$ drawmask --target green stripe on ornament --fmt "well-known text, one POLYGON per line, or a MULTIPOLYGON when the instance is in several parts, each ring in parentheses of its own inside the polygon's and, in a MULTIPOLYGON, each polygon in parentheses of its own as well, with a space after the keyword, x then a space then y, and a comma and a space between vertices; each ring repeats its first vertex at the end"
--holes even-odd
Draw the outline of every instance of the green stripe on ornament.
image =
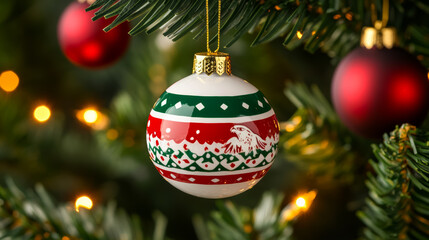
POLYGON ((199 96, 181 95, 165 92, 161 96, 154 106, 154 110, 158 112, 181 116, 199 117, 208 118, 229 118, 245 116, 252 116, 268 112, 271 108, 264 96, 260 91, 252 94, 236 96, 199 96))

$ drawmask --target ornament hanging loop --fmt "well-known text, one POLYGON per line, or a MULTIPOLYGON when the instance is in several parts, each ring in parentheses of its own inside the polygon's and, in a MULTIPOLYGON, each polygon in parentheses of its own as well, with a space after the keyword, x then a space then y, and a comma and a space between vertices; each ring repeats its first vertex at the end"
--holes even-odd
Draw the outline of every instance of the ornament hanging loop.
POLYGON ((382 20, 378 20, 377 12, 376 9, 374 1, 372 1, 371 6, 371 19, 373 24, 375 28, 379 30, 386 27, 388 22, 389 16, 389 0, 383 0, 382 11, 382 20))
POLYGON ((396 29, 387 27, 386 26, 388 22, 389 14, 389 0, 383 0, 382 13, 382 20, 378 20, 374 0, 373 0, 371 4, 371 17, 374 27, 364 27, 362 32, 361 41, 361 46, 362 46, 368 49, 375 48, 381 49, 382 48, 386 48, 390 49, 397 44, 397 38, 396 29))
POLYGON ((196 53, 194 56, 193 67, 193 73, 200 74, 204 73, 210 75, 214 73, 220 76, 224 74, 231 75, 231 62, 229 54, 227 53, 218 52, 220 45, 220 30, 221 26, 220 22, 221 18, 221 0, 218 0, 218 16, 217 43, 217 47, 215 51, 211 51, 210 47, 209 24, 209 0, 206 0, 206 19, 207 41, 207 52, 196 53))
POLYGON ((210 48, 210 44, 209 27, 209 0, 206 0, 206 22, 207 40, 207 53, 211 54, 212 53, 217 53, 220 47, 220 32, 221 24, 220 26, 221 18, 221 0, 218 0, 218 20, 217 39, 217 49, 212 52, 210 48))

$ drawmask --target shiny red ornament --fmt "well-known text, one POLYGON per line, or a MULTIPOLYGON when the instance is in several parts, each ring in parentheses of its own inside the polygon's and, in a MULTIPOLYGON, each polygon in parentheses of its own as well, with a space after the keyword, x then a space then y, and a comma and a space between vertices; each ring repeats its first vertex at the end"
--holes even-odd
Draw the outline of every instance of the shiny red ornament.
POLYGON ((342 60, 335 72, 332 85, 332 97, 335 108, 342 122, 353 132, 364 137, 378 139, 382 137, 383 133, 392 131, 398 125, 403 123, 420 124, 426 117, 429 107, 429 83, 426 70, 417 59, 403 49, 395 47, 391 49, 384 48, 380 49, 374 48, 368 49, 362 47, 353 51, 342 60))
POLYGON ((128 33, 130 29, 130 24, 125 22, 106 33, 102 30, 114 20, 101 18, 95 21, 91 19, 94 15, 94 11, 88 12, 84 11, 90 4, 84 3, 72 2, 65 10, 62 15, 58 24, 58 36, 60 47, 67 58, 76 65, 93 69, 102 68, 110 65, 119 60, 128 48, 130 37, 128 33))

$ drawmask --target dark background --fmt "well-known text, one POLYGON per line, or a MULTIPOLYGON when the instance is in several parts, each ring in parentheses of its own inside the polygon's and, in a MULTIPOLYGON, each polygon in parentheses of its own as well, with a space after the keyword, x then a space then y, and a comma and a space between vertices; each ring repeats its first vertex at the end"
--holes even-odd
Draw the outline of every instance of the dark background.
MULTIPOLYGON (((57 22, 62 12, 71 1, 25 0, 1 0, 0 5, 0 71, 13 70, 20 76, 20 84, 17 90, 8 94, 0 92, 1 111, 0 118, 0 180, 4 180, 3 176, 11 176, 20 186, 31 187, 40 181, 58 201, 73 202, 80 194, 89 194, 99 205, 113 199, 130 213, 136 213, 144 219, 144 226, 149 232, 152 226, 152 212, 159 210, 168 217, 168 236, 175 239, 196 239, 190 217, 197 213, 206 216, 214 209, 216 201, 197 198, 185 194, 174 188, 162 179, 150 162, 144 141, 146 118, 155 100, 167 86, 191 73, 193 53, 205 51, 205 38, 194 40, 189 35, 174 43, 162 36, 160 31, 150 35, 141 34, 132 38, 132 42, 125 56, 113 66, 103 70, 91 71, 72 65, 63 55, 57 42, 57 22), (119 137, 114 142, 105 138, 105 131, 96 131, 76 120, 76 111, 90 105, 95 106, 112 118, 110 128, 118 129, 119 137), (35 123, 31 117, 32 109, 40 103, 48 104, 54 113, 46 124, 35 123)), ((295 229, 296 239, 355 239, 361 226, 354 213, 362 205, 365 192, 362 184, 347 185, 334 181, 322 181, 309 175, 295 164, 287 161, 280 153, 273 167, 264 179, 251 190, 230 199, 236 204, 254 207, 264 191, 275 190, 285 193, 285 204, 292 200, 298 192, 316 188, 319 194, 310 210, 297 221, 295 229)), ((263 92, 273 107, 280 121, 285 121, 297 110, 283 93, 286 82, 291 81, 317 84, 328 99, 331 79, 335 67, 328 56, 323 53, 310 54, 300 49, 289 51, 284 48, 280 39, 254 48, 249 47, 255 35, 248 34, 227 50, 231 55, 234 74, 249 81, 263 92)))

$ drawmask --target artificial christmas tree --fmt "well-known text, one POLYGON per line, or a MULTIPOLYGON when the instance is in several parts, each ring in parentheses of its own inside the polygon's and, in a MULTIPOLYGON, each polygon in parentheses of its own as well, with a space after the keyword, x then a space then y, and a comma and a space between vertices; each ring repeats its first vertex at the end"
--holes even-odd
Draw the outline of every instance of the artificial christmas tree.
MULTIPOLYGON (((190 196, 171 187, 155 171, 146 147, 146 126, 153 104, 170 84, 190 74, 192 54, 205 46, 199 44, 206 30, 205 1, 181 0, 164 1, 98 0, 91 7, 94 19, 111 18, 113 23, 104 30, 113 30, 126 20, 134 23, 131 33, 133 37, 129 53, 113 67, 93 72, 69 64, 58 47, 56 27, 57 20, 70 1, 18 1, 6 0, 0 2, 0 31, 6 33, 0 40, 0 72, 14 71, 16 78, 0 78, 1 86, 16 86, 10 80, 19 78, 17 87, 0 90, 0 176, 10 176, 18 187, 0 177, 0 238, 23 239, 244 239, 365 239, 427 239, 427 162, 428 122, 416 128, 408 125, 387 130, 383 142, 370 140, 357 138, 342 125, 329 100, 331 82, 336 64, 359 45, 361 27, 371 25, 370 3, 374 2, 374 10, 380 14, 383 5, 381 0, 369 1, 258 1, 240 0, 223 2, 220 29, 222 52, 229 52, 234 59, 234 72, 259 88, 265 95, 280 122, 279 152, 267 175, 250 190, 226 200, 217 201, 190 196), (98 128, 91 124, 81 124, 80 111, 90 107, 108 118, 108 124, 98 128), (50 111, 49 120, 39 123, 32 115, 37 106, 47 106, 50 111), (81 208, 76 213, 75 200, 82 196, 88 196, 94 204, 92 209, 81 208), (35 192, 19 190, 31 188, 37 182, 43 183, 46 192, 38 185, 35 192), (115 202, 120 210, 116 211, 110 200, 115 202), (166 38, 183 40, 172 43, 166 38)), ((391 0, 389 26, 397 28, 400 47, 414 56, 427 70, 429 46, 427 39, 428 5, 425 1, 409 1, 391 0)), ((209 28, 216 27, 219 1, 208 1, 209 28)), ((243 90, 231 87, 224 92, 243 90)), ((123 45, 109 47, 112 52, 123 45)), ((217 41, 216 36, 208 39, 212 43, 217 41)), ((78 206, 90 201, 79 201, 78 206)), ((408 105, 398 97, 401 104, 408 105)))

